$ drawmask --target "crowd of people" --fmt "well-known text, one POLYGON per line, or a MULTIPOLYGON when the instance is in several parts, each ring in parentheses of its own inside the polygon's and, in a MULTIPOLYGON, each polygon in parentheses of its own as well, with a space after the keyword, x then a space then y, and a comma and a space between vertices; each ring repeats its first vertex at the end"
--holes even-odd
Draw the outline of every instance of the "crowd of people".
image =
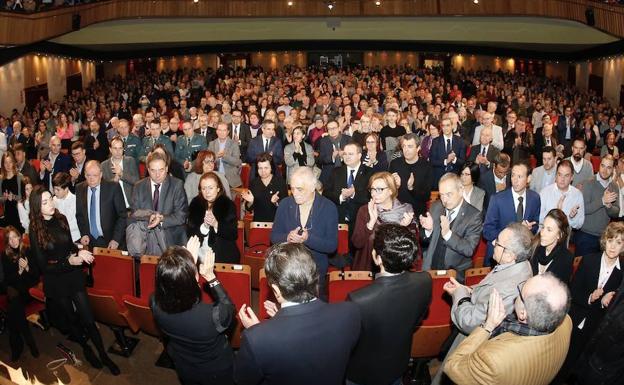
POLYGON ((120 371, 105 351, 86 298, 83 264, 94 261, 87 248, 96 246, 127 250, 133 256, 161 254, 151 306, 157 323, 170 340, 167 346, 183 383, 307 384, 400 384, 409 359, 411 336, 429 307, 432 280, 427 273, 409 272, 422 263, 422 270, 455 270, 455 276, 443 287, 451 298, 454 329, 447 355, 433 382, 479 383, 484 376, 499 384, 606 383, 623 372, 616 355, 605 356, 602 347, 613 329, 622 335, 620 255, 624 254, 624 156, 624 111, 591 92, 581 91, 559 80, 514 73, 434 69, 378 68, 325 69, 288 67, 270 72, 257 68, 135 73, 97 82, 55 104, 42 99, 37 105, 0 118, 0 180, 7 244, 3 259, 3 282, 10 301, 9 324, 12 358, 18 360, 26 343, 35 357, 39 352, 23 318, 29 288, 42 278, 48 307, 58 309, 57 317, 93 367, 105 366, 115 375, 120 371), (244 306, 237 315, 246 329, 236 358, 223 335, 234 320, 234 307, 213 273, 214 262, 240 263, 237 225, 244 211, 252 213, 254 221, 272 222, 271 243, 265 262, 266 276, 278 302, 265 304, 272 320, 260 323, 250 307, 244 306), (351 294, 348 304, 327 305, 327 276, 330 264, 377 273, 374 284, 351 294), (492 270, 477 287, 465 287, 465 274, 482 239, 488 242, 483 263, 492 270), (336 256, 338 223, 348 225, 350 254, 336 256), (200 303, 202 288, 216 300, 212 305, 200 303), (30 249, 20 241, 23 232, 29 233, 30 249), (244 163, 249 164, 249 179, 240 172, 244 163), (196 284, 200 274, 208 283, 204 289, 196 284), (519 354, 534 357, 518 365, 519 354), (294 356, 291 346, 307 346, 294 356), (583 256, 575 272, 574 256, 583 256), (591 161, 601 160, 596 174, 591 161), (86 342, 91 339, 98 356, 86 342))

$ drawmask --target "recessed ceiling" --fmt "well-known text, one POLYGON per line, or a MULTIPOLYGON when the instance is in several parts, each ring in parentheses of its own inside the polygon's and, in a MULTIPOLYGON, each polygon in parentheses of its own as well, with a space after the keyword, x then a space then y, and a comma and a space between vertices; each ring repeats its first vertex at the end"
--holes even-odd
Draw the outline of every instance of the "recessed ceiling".
POLYGON ((515 48, 546 51, 571 52, 620 40, 615 37, 578 22, 557 19, 534 17, 456 17, 320 18, 238 18, 218 19, 192 18, 119 20, 95 24, 74 32, 55 38, 51 42, 95 50, 129 50, 138 48, 154 48, 161 46, 187 46, 195 44, 316 40, 320 41, 337 40, 428 42, 497 46, 503 48, 515 48))

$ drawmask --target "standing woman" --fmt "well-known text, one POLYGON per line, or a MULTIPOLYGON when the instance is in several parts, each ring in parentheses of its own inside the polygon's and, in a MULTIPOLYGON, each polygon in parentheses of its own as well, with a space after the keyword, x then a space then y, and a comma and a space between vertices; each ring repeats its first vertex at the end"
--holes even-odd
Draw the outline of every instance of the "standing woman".
POLYGON ((207 252, 205 260, 197 269, 196 265, 199 242, 196 238, 190 238, 187 249, 177 246, 169 247, 160 258, 156 269, 155 288, 154 295, 149 299, 155 321, 164 334, 168 336, 167 350, 173 361, 180 380, 183 385, 232 385, 233 353, 225 334, 233 321, 235 308, 223 287, 214 274, 214 263, 215 257, 212 251, 207 252), (208 283, 203 287, 214 298, 214 304, 201 303, 201 290, 198 282, 200 274, 208 283))
POLYGON ((187 233, 189 237, 197 235, 201 243, 200 257, 202 261, 208 246, 212 249, 216 256, 216 261, 222 263, 239 263, 240 255, 236 242, 238 234, 238 222, 235 204, 225 195, 223 186, 218 176, 212 171, 201 176, 199 183, 199 194, 189 203, 189 211, 187 233))
POLYGON ((21 174, 17 172, 17 164, 12 152, 7 152, 2 155, 2 161, 0 171, 0 191, 2 195, 0 199, 4 205, 4 217, 0 219, 0 223, 3 227, 12 226, 18 229, 20 232, 24 231, 19 218, 18 207, 18 203, 21 199, 24 188, 21 174))
POLYGON ((312 146, 304 141, 305 135, 305 130, 302 126, 298 126, 293 129, 292 137, 293 141, 284 147, 284 160, 287 167, 287 183, 290 184, 290 177, 293 171, 299 167, 314 167, 315 163, 314 156, 314 152, 312 146))
POLYGON ((33 357, 38 357, 39 353, 25 315, 25 307, 31 300, 29 289, 39 282, 39 274, 35 261, 31 258, 29 250, 22 242, 21 233, 13 226, 8 226, 4 231, 5 239, 8 241, 2 256, 2 268, 5 276, 3 281, 8 299, 8 310, 7 319, 11 352, 11 361, 15 362, 19 359, 23 350, 24 342, 26 342, 33 357))
POLYGON ((42 119, 38 122, 37 126, 37 130, 35 133, 35 144, 37 151, 37 159, 42 159, 48 156, 49 150, 49 142, 52 136, 52 135, 47 129, 46 121, 42 119))
POLYGON ((74 135, 74 129, 73 124, 68 121, 67 115, 63 111, 59 115, 59 123, 56 129, 56 135, 61 139, 62 149, 67 149, 68 151, 71 147, 72 141, 71 141, 74 135))
POLYGON ((25 229, 25 233, 28 234, 29 228, 29 210, 30 212, 29 199, 30 195, 33 189, 33 185, 30 179, 26 175, 23 179, 24 189, 24 194, 21 200, 18 204, 18 212, 21 225, 25 229))
POLYGON ((245 202, 245 208, 249 211, 253 211, 253 222, 273 222, 280 201, 288 196, 288 192, 286 184, 281 177, 276 177, 272 171, 272 156, 267 153, 261 153, 256 159, 258 177, 253 179, 250 183, 249 189, 242 194, 242 198, 245 202))
POLYGON ((214 152, 207 150, 203 150, 198 153, 193 165, 192 171, 186 177, 184 185, 185 192, 187 196, 187 201, 191 202, 193 198, 198 195, 198 191, 199 181, 202 175, 208 172, 215 172, 219 177, 224 187, 224 192, 231 200, 231 194, 229 184, 224 174, 221 173, 215 170, 215 156, 214 152))
POLYGON ((373 172, 377 172, 388 171, 388 166, 389 166, 386 154, 384 151, 380 151, 380 145, 379 136, 374 133, 368 133, 365 137, 365 147, 363 151, 361 157, 361 162, 366 166, 372 169, 373 172))
POLYGON ((93 254, 86 250, 78 250, 76 245, 72 241, 70 230, 66 218, 55 209, 51 194, 41 186, 36 186, 31 194, 30 199, 30 229, 29 236, 33 254, 43 275, 43 285, 45 296, 56 304, 69 322, 70 334, 71 338, 79 343, 83 349, 85 357, 94 368, 101 368, 103 363, 113 375, 118 375, 120 371, 116 364, 109 358, 106 352, 92 312, 89 303, 85 287, 85 275, 82 268, 83 263, 91 264, 94 260, 93 254), (92 341, 99 354, 99 359, 87 343, 88 339, 92 341))
POLYGON ((542 274, 549 271, 566 284, 570 283, 573 267, 574 257, 567 247, 568 239, 570 233, 570 229, 566 214, 562 211, 558 209, 551 209, 544 219, 543 226, 536 238, 538 244, 531 260, 531 264, 534 275, 542 274))

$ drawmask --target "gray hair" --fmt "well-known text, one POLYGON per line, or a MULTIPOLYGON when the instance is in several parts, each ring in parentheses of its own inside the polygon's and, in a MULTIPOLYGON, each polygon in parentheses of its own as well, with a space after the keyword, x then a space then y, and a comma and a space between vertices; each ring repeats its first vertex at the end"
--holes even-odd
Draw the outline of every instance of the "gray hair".
POLYGON ((297 167, 291 175, 291 182, 293 178, 302 178, 306 183, 306 185, 314 189, 316 188, 318 180, 312 168, 303 166, 305 167, 297 167))
POLYGON ((309 301, 318 296, 318 291, 319 275, 316 264, 313 259, 308 249, 302 243, 280 243, 272 246, 267 252, 266 258, 264 266, 268 282, 277 286, 279 289, 283 298, 288 301, 300 303, 309 301))
POLYGON ((414 133, 408 133, 404 135, 403 135, 400 141, 400 145, 401 144, 405 141, 410 140, 414 140, 415 142, 416 147, 419 147, 421 144, 421 138, 417 135, 414 133))
POLYGON ((522 262, 529 259, 531 252, 532 233, 530 231, 526 226, 521 223, 517 222, 508 225, 505 229, 510 231, 510 244, 505 248, 515 256, 515 262, 522 262))
POLYGON ((564 319, 568 311, 570 303, 570 294, 567 286, 550 272, 547 272, 533 278, 547 281, 538 286, 540 290, 536 293, 527 295, 523 300, 527 315, 527 325, 540 332, 549 333, 553 332, 561 323, 564 319))
POLYGON ((456 174, 452 172, 448 172, 441 177, 439 181, 439 185, 446 181, 451 181, 455 183, 457 190, 459 190, 463 189, 463 185, 459 176, 456 174))

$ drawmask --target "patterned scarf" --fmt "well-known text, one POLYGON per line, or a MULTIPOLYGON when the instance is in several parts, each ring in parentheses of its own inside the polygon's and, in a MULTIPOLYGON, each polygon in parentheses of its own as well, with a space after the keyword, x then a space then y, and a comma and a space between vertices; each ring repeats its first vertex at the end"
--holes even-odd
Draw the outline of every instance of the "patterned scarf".
POLYGON ((538 331, 528 326, 528 324, 522 323, 518 321, 514 314, 512 314, 507 316, 499 326, 495 328, 490 337, 490 339, 495 337, 506 332, 510 332, 517 335, 522 336, 539 336, 544 335, 549 333, 538 331))

